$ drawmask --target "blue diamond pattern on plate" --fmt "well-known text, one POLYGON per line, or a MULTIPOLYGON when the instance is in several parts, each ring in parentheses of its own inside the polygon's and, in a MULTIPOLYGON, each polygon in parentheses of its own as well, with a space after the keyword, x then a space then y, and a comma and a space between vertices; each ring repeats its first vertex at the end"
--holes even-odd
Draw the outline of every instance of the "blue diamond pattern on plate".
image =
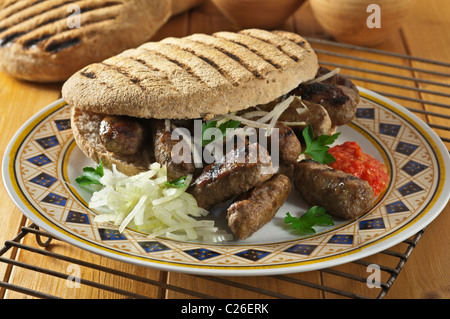
POLYGON ((410 175, 413 176, 419 173, 428 168, 429 167, 425 165, 411 160, 401 168, 404 171, 410 175))
POLYGON ((299 244, 295 244, 297 245, 294 245, 285 250, 285 252, 287 252, 304 255, 309 255, 314 251, 317 246, 318 245, 299 244))
POLYGON ((30 162, 40 167, 50 163, 52 162, 46 155, 42 154, 35 156, 31 158, 27 159, 30 162))
POLYGON ((42 202, 53 204, 61 206, 65 206, 67 201, 67 198, 53 193, 49 193, 47 196, 42 199, 42 202))
POLYGON ((48 188, 52 185, 57 181, 57 178, 54 177, 45 173, 42 173, 37 176, 31 179, 30 182, 32 182, 41 186, 48 188))
POLYGON ((68 215, 66 219, 67 222, 90 225, 90 223, 88 215, 84 213, 73 211, 69 211, 68 215))
POLYGON ((404 155, 410 156, 418 147, 418 145, 411 144, 406 142, 399 142, 395 151, 404 155))
POLYGON ((249 249, 235 254, 235 255, 240 257, 245 258, 252 261, 257 261, 263 258, 269 254, 271 253, 269 252, 252 249, 249 249))
POLYGON ((391 137, 396 137, 398 134, 401 126, 399 125, 394 124, 380 123, 379 127, 380 129, 380 133, 386 135, 393 136, 391 137))
POLYGON ((385 224, 384 223, 383 218, 374 218, 376 219, 363 220, 359 222, 359 229, 362 230, 377 229, 381 229, 385 228, 385 224))
POLYGON ((55 123, 59 131, 61 131, 66 130, 71 128, 71 123, 70 119, 63 119, 61 120, 55 120, 55 123))
POLYGON ((205 260, 220 255, 220 254, 214 251, 208 249, 202 248, 198 248, 200 249, 195 249, 183 251, 186 253, 192 256, 201 261, 201 260, 205 260))
POLYGON ((59 142, 56 136, 51 136, 49 137, 41 138, 36 140, 36 141, 42 148, 46 149, 59 145, 59 142))
POLYGON ((118 230, 114 229, 108 229, 100 228, 98 229, 101 239, 104 240, 126 240, 127 238, 121 233, 118 230))
POLYGON ((423 188, 419 186, 415 183, 411 181, 397 189, 403 196, 406 196, 419 192, 423 190, 423 188))
POLYGON ((349 235, 337 234, 338 235, 333 235, 328 242, 328 243, 335 244, 352 244, 353 242, 353 235, 349 235))
POLYGON ((357 118, 368 119, 374 119, 375 117, 374 109, 372 108, 359 108, 356 110, 356 114, 355 114, 357 118))
POLYGON ((170 248, 166 246, 161 243, 154 241, 147 241, 145 242, 138 242, 138 243, 147 253, 163 251, 168 250, 170 250, 170 248))
POLYGON ((388 214, 404 212, 409 211, 408 207, 401 201, 396 201, 396 202, 389 204, 385 206, 388 214))

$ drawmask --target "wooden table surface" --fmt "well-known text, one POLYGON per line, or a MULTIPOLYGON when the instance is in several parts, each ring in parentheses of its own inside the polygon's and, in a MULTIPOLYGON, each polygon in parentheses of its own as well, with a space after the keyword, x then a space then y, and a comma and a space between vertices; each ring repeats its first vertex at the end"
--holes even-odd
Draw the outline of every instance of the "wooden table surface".
MULTIPOLYGON (((399 276, 385 298, 450 298, 450 231, 450 204, 428 227, 399 276)), ((378 49, 442 61, 450 62, 450 2, 446 0, 435 0, 431 1, 417 1, 411 13, 401 30, 393 33, 389 39, 375 48, 378 49)), ((0 72, 0 153, 3 154, 10 140, 14 134, 25 121, 41 109, 61 97, 61 84, 38 84, 23 82, 0 72)), ((214 295, 220 298, 265 298, 265 296, 244 289, 220 288, 216 283, 192 276, 137 267, 92 254, 58 241, 48 246, 47 250, 102 265, 162 282, 214 295)), ((219 11, 215 6, 207 1, 197 8, 173 17, 153 38, 157 40, 169 36, 182 36, 198 32, 209 33, 225 30, 238 30, 219 11)), ((11 283, 64 298, 118 298, 115 294, 95 288, 83 289, 69 289, 65 283, 18 267, 12 268, 0 261, 0 281, 11 283)), ((10 198, 3 184, 0 184, 0 248, 6 240, 14 238, 21 228, 29 223, 10 198)), ((336 296, 307 289, 292 288, 269 277, 239 277, 233 279, 238 283, 286 293, 299 298, 336 298, 336 296)), ((317 37, 328 37, 312 16, 310 6, 306 2, 281 28, 294 31, 304 36, 317 37)), ((108 274, 103 274, 94 270, 86 270, 83 276, 102 283, 109 284, 114 281, 114 285, 122 289, 131 289, 151 298, 187 298, 179 293, 170 291, 162 293, 158 288, 130 287, 130 282, 118 280, 108 274)), ((312 278, 321 281, 336 281, 336 285, 341 285, 339 279, 325 278, 314 271, 309 273, 296 274, 292 276, 299 279, 312 278)), ((407 106, 450 115, 450 109, 410 102, 407 106)), ((31 257, 28 253, 20 251, 7 252, 5 257, 26 262, 31 257)), ((0 288, 0 296, 6 299, 30 297, 24 294, 0 288)), ((423 93, 411 93, 412 96, 449 104, 448 97, 428 96, 423 93)), ((419 114, 429 123, 450 126, 449 119, 431 118, 419 114)), ((32 260, 43 268, 56 266, 42 256, 42 260, 32 260)), ((359 85, 372 89, 376 84, 354 81, 359 85)), ((32 246, 37 246, 33 238, 25 238, 25 243, 32 246)), ((388 256, 377 256, 375 262, 382 264, 388 256)), ((450 138, 448 130, 442 130, 438 133, 445 138, 450 138)), ((351 271, 355 265, 349 264, 340 267, 351 271)), ((450 79, 440 77, 439 81, 450 84, 450 79)), ((393 57, 384 56, 384 62, 394 61, 393 57)), ((359 52, 360 57, 369 56, 371 53, 359 52)), ((393 87, 388 91, 395 94, 398 89, 393 87)), ((428 74, 425 78, 433 80, 435 76, 428 74)), ((414 66, 421 67, 420 62, 412 62, 414 66)), ((406 70, 404 74, 415 75, 410 71, 406 70)), ((329 57, 329 61, 340 59, 329 57)), ((347 52, 343 48, 340 52, 347 52)), ((351 70, 346 74, 352 74, 351 70)))

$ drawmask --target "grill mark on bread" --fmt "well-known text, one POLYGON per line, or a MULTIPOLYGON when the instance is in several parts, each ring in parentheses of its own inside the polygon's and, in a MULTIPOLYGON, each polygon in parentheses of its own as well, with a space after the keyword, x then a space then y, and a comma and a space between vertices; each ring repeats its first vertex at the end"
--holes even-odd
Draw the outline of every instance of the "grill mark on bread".
POLYGON ((147 85, 148 80, 160 82, 159 86, 165 86, 166 92, 171 91, 180 94, 179 91, 184 89, 183 84, 185 80, 193 81, 203 88, 205 87, 205 83, 193 74, 188 73, 185 69, 167 59, 167 57, 153 50, 147 49, 140 47, 141 48, 126 51, 115 57, 111 58, 115 60, 110 63, 117 63, 118 61, 130 67, 130 72, 135 72, 136 76, 141 76, 146 71, 151 71, 153 74, 146 74, 143 85, 147 85))
POLYGON ((146 88, 140 84, 141 80, 135 76, 130 74, 129 73, 128 71, 116 65, 110 64, 104 61, 104 62, 99 63, 101 64, 128 78, 133 84, 137 85, 140 89, 145 90, 146 90, 146 88))
MULTIPOLYGON (((197 55, 198 57, 210 65, 214 68, 218 70, 218 72, 219 72, 226 77, 225 74, 221 68, 212 60, 208 58, 201 55, 197 55)), ((195 52, 189 50, 185 50, 191 53, 195 54, 195 52)))
POLYGON ((265 79, 267 74, 269 74, 279 69, 272 63, 275 62, 272 58, 264 59, 262 54, 257 54, 253 51, 257 50, 250 45, 243 46, 221 36, 222 32, 211 34, 210 36, 202 34, 194 34, 188 37, 190 39, 199 43, 207 45, 218 50, 240 64, 243 67, 253 74, 253 77, 259 79, 265 79))
MULTIPOLYGON (((30 7, 25 8, 23 7, 6 17, 0 23, 0 25, 3 24, 7 27, 14 26, 27 21, 31 19, 39 17, 51 11, 62 7, 65 5, 73 3, 79 0, 65 0, 67 1, 60 2, 48 7, 48 3, 44 3, 41 7, 40 10, 36 10, 37 12, 34 10, 30 10, 30 7)), ((34 5, 39 4, 38 2, 34 5)))
MULTIPOLYGON (((71 30, 69 29, 61 33, 51 34, 45 35, 38 39, 32 38, 29 40, 23 41, 23 48, 28 49, 41 43, 45 51, 52 53, 62 51, 62 50, 76 45, 82 42, 80 29, 71 30)), ((85 22, 83 25, 86 30, 87 27, 94 28, 98 24, 102 24, 109 21, 114 21, 116 18, 111 18, 107 19, 103 18, 102 20, 85 22)), ((85 32, 88 33, 88 31, 85 32)))
POLYGON ((252 74, 254 78, 260 79, 264 79, 268 73, 277 69, 272 65, 250 50, 240 45, 219 37, 214 34, 210 36, 199 34, 195 34, 188 37, 189 39, 198 43, 206 45, 219 51, 238 63, 252 74))
POLYGON ((46 34, 42 36, 37 38, 32 38, 28 40, 24 41, 23 46, 26 50, 27 49, 38 44, 39 43, 44 41, 48 39, 54 35, 55 34, 46 34))
POLYGON ((268 63, 272 65, 277 69, 281 69, 285 65, 289 64, 291 57, 271 43, 258 39, 258 38, 249 36, 245 34, 229 32, 219 32, 214 35, 244 47, 257 55, 268 63))
MULTIPOLYGON (((18 42, 26 49, 36 45, 43 41, 47 40, 56 34, 54 33, 46 33, 48 29, 55 25, 59 25, 58 29, 66 30, 71 30, 67 25, 67 18, 72 14, 60 8, 77 1, 66 1, 61 4, 55 5, 48 9, 36 14, 29 15, 15 25, 13 20, 13 27, 8 30, 11 23, 7 24, 0 33, 6 33, 6 36, 0 38, 0 46, 4 46, 12 42, 18 42), (24 30, 15 33, 7 34, 15 30, 24 30), (47 18, 40 22, 44 14, 47 18)), ((122 4, 116 1, 108 1, 100 5, 96 3, 92 4, 86 4, 80 3, 80 17, 83 21, 81 28, 97 22, 112 20, 118 13, 113 9, 107 9, 122 4), (99 20, 95 15, 86 17, 86 14, 96 10, 103 10, 104 16, 99 20)))
MULTIPOLYGON (((101 10, 115 6, 119 5, 121 4, 116 2, 113 1, 104 3, 100 6, 89 6, 81 8, 80 9, 80 18, 86 18, 82 15, 84 14, 96 10, 101 10)), ((74 13, 69 13, 65 10, 62 10, 65 12, 60 12, 65 14, 64 16, 58 15, 56 16, 58 17, 48 18, 47 20, 40 23, 35 27, 36 29, 55 22, 66 22, 67 18, 74 13)), ((83 20, 83 24, 87 23, 83 20)), ((30 30, 29 32, 33 31, 34 30, 30 30)), ((31 18, 35 18, 37 17, 33 17, 31 18)))
MULTIPOLYGON (((125 76, 134 84, 139 86, 144 91, 149 91, 148 83, 149 79, 151 81, 157 79, 165 84, 169 88, 178 91, 178 89, 171 81, 165 71, 161 70, 160 64, 152 60, 152 56, 148 57, 141 53, 147 53, 149 52, 141 49, 139 57, 133 54, 138 50, 133 50, 121 54, 104 61, 100 63, 125 76), (158 66, 152 65, 153 61, 158 66)), ((157 55, 168 62, 178 66, 179 65, 169 60, 165 56, 157 55)))
POLYGON ((239 32, 253 38, 264 42, 273 46, 294 61, 298 62, 301 58, 294 53, 299 53, 303 50, 305 50, 304 46, 306 42, 303 38, 299 37, 295 40, 292 36, 292 33, 287 33, 283 31, 264 32, 260 30, 246 30, 239 32), (299 51, 297 47, 300 47, 300 51, 299 51))
POLYGON ((240 64, 245 67, 257 78, 261 78, 263 76, 256 70, 252 69, 240 58, 236 55, 230 52, 223 48, 218 47, 214 47, 218 50, 234 60, 240 64))
POLYGON ((98 77, 97 76, 95 72, 90 72, 80 71, 80 74, 85 77, 90 79, 94 79, 98 77))
POLYGON ((280 69, 281 67, 280 65, 274 62, 270 59, 263 56, 259 51, 249 48, 246 44, 238 42, 239 41, 231 41, 233 42, 244 47, 245 48, 251 51, 259 56, 267 62, 269 63, 277 69, 280 69))
POLYGON ((17 1, 9 3, 7 6, 3 7, 0 6, 1 11, 0 18, 1 19, 11 16, 24 8, 28 7, 28 8, 36 5, 46 0, 32 0, 30 1, 17 1), (4 15, 3 17, 1 16, 4 15))
POLYGON ((293 61, 298 62, 299 60, 299 58, 294 55, 288 53, 284 51, 283 47, 280 45, 276 45, 272 42, 268 41, 270 40, 258 38, 253 36, 254 35, 248 35, 254 38, 265 42, 266 43, 274 45, 278 50, 293 60, 293 61))
POLYGON ((16 33, 11 33, 2 38, 0 38, 0 47, 3 47, 25 34, 25 32, 14 32, 16 33))
MULTIPOLYGON (((53 33, 45 34, 35 37, 34 32, 24 35, 20 42, 24 49, 30 49, 36 47, 42 43, 42 48, 46 51, 52 53, 58 52, 62 50, 76 45, 82 42, 82 34, 80 34, 81 29, 77 29, 73 30, 69 29, 64 31, 64 30, 59 33, 53 33)), ((98 21, 92 21, 84 22, 84 31, 88 27, 93 28, 97 24, 102 24, 109 21, 114 21, 115 17, 106 19, 105 17, 98 21)), ((0 47, 1 45, 1 39, 0 41, 0 47)))
POLYGON ((172 45, 180 49, 188 52, 196 56, 201 59, 219 72, 221 76, 234 86, 238 86, 243 78, 251 76, 251 72, 250 72, 240 64, 236 64, 234 59, 230 59, 230 57, 216 49, 203 44, 187 39, 167 38, 161 41, 163 42, 172 45))
MULTIPOLYGON (((131 76, 134 76, 137 80, 139 74, 143 72, 149 71, 155 73, 157 77, 161 79, 168 80, 168 78, 159 68, 152 65, 147 61, 142 58, 130 55, 119 55, 112 58, 125 64, 125 66, 129 67, 129 71, 125 71, 131 76), (138 69, 131 63, 137 63, 140 67, 144 67, 144 69, 138 69), (136 74, 132 75, 129 72, 136 72, 136 74)), ((139 80, 142 81, 150 77, 147 77, 139 80)))
MULTIPOLYGON (((33 29, 29 30, 23 30, 24 34, 39 31, 38 29, 53 23, 60 23, 64 22, 65 25, 67 25, 66 21, 71 14, 64 10, 53 10, 56 9, 60 9, 63 5, 59 6, 55 6, 48 10, 33 16, 28 17, 26 20, 21 21, 17 24, 13 23, 14 29, 19 29, 23 28, 23 24, 28 23, 32 24, 33 29), (50 16, 45 20, 40 22, 33 25, 33 20, 39 21, 39 20, 43 14, 50 16)), ((100 6, 91 6, 81 7, 80 18, 87 18, 82 15, 95 10, 103 10, 107 8, 111 8, 113 6, 119 5, 120 3, 112 1, 103 4, 100 6)), ((68 1, 70 2, 64 3, 64 5, 69 4, 77 1, 68 1)), ((84 20, 82 26, 89 22, 84 20)), ((110 15, 104 18, 109 19, 110 15)), ((11 23, 6 27, 6 28, 11 26, 11 23)))
MULTIPOLYGON (((54 5, 47 8, 45 6, 48 4, 44 4, 42 10, 36 13, 31 11, 28 16, 26 11, 31 7, 44 1, 40 0, 32 5, 29 5, 25 10, 24 7, 19 8, 16 12, 5 17, 4 18, 3 23, 6 19, 6 27, 11 26, 26 22, 32 19, 38 18, 53 11, 57 9, 63 8, 64 6, 78 2, 80 9, 80 14, 96 9, 105 8, 116 5, 121 5, 121 2, 112 0, 107 2, 100 3, 86 4, 81 0, 66 0, 62 2, 54 4, 54 5), (15 14, 17 14, 16 20, 12 19, 8 23, 7 19, 15 14), (20 14, 26 15, 21 17, 20 14)), ((68 16, 73 14, 72 12, 68 12, 66 7, 63 12, 68 16)))
POLYGON ((81 39, 77 37, 73 38, 71 38, 64 41, 59 41, 55 40, 51 41, 48 45, 45 46, 45 51, 52 53, 56 53, 68 48, 71 47, 75 46, 81 43, 81 39))
POLYGON ((145 44, 139 48, 145 50, 146 50, 163 58, 176 65, 194 78, 204 86, 213 87, 225 83, 230 84, 222 75, 221 77, 219 71, 197 55, 182 49, 172 44, 165 43, 161 42, 153 42, 145 44))
POLYGON ((182 69, 193 77, 199 82, 206 85, 206 84, 203 79, 194 72, 191 67, 176 59, 171 58, 165 55, 160 52, 146 49, 145 50, 152 52, 152 53, 157 55, 176 65, 177 66, 182 69))
POLYGON ((160 69, 156 67, 152 66, 147 63, 148 62, 140 58, 130 57, 128 58, 132 60, 133 60, 141 64, 151 70, 156 72, 160 72, 160 69))
POLYGON ((195 52, 186 48, 183 48, 178 46, 179 48, 197 56, 197 57, 201 59, 207 63, 215 69, 226 79, 231 83, 234 85, 236 85, 238 84, 234 81, 230 80, 230 79, 224 71, 220 68, 218 64, 213 61, 213 60, 195 52))

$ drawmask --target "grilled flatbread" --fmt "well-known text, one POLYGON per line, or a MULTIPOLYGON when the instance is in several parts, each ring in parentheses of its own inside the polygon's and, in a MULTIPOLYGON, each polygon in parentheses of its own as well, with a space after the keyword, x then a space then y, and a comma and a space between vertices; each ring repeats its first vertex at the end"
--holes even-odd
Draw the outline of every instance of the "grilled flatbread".
POLYGON ((165 0, 19 0, 0 1, 0 70, 22 79, 39 82, 53 82, 64 81, 74 73, 83 67, 89 64, 102 61, 129 48, 133 48, 149 40, 171 15, 171 0, 165 0))
POLYGON ((297 34, 284 31, 267 31, 256 29, 249 29, 238 32, 219 32, 212 35, 195 34, 182 38, 167 38, 159 42, 149 42, 135 49, 128 50, 102 62, 89 65, 76 73, 64 84, 62 92, 65 99, 71 105, 80 109, 105 114, 134 116, 140 118, 175 119, 209 118, 213 116, 242 110, 255 105, 268 103, 297 87, 300 83, 314 78, 318 69, 317 57, 307 41, 297 34))
POLYGON ((100 63, 92 64, 75 73, 63 86, 63 97, 72 107, 72 128, 76 142, 84 154, 96 162, 102 161, 107 168, 114 164, 123 174, 132 175, 148 169, 148 165, 155 160, 152 146, 144 147, 138 153, 127 155, 107 150, 100 140, 99 133, 102 119, 107 115, 124 115, 144 119, 184 119, 209 118, 213 116, 246 109, 259 104, 266 104, 289 92, 303 82, 314 78, 318 69, 317 57, 307 42, 301 37, 292 33, 280 31, 270 32, 251 28, 237 33, 221 32, 212 35, 196 34, 182 38, 167 38, 159 42, 146 43, 138 48, 125 51, 100 63))

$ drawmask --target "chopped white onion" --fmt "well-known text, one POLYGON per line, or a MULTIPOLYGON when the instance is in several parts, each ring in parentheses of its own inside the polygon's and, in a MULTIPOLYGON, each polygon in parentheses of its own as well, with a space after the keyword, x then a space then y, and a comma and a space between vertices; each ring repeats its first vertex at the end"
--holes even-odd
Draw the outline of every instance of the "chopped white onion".
POLYGON ((308 81, 303 84, 309 84, 313 83, 322 82, 332 77, 340 72, 340 68, 337 68, 319 77, 308 81))
POLYGON ((281 115, 289 106, 293 100, 294 100, 295 96, 291 96, 279 103, 267 114, 261 118, 257 120, 258 122, 265 123, 271 119, 271 123, 276 118, 275 122, 281 115))
POLYGON ((243 124, 253 127, 258 128, 262 128, 269 129, 270 127, 269 125, 264 123, 260 123, 260 122, 247 119, 243 117, 229 114, 223 116, 233 120, 239 121, 243 124))
POLYGON ((148 233, 150 237, 165 236, 163 237, 179 240, 201 240, 205 242, 218 242, 231 239, 232 235, 219 231, 212 220, 196 219, 205 217, 210 213, 206 210, 197 206, 197 202, 193 196, 185 191, 192 180, 192 175, 187 176, 182 187, 172 187, 167 185, 167 168, 158 164, 152 164, 148 171, 132 176, 127 176, 117 171, 114 165, 112 170, 105 169, 101 181, 104 186, 100 191, 94 192, 88 206, 99 213, 93 221, 100 223, 111 222, 119 227, 119 231, 123 232, 127 227, 148 233))
POLYGON ((273 116, 271 120, 270 125, 271 128, 266 133, 266 137, 267 136, 271 134, 271 129, 272 129, 276 126, 276 123, 283 112, 289 107, 292 102, 296 97, 297 96, 291 96, 285 100, 277 105, 271 113, 274 112, 273 116))
POLYGON ((169 119, 167 119, 163 122, 165 123, 165 131, 169 131, 168 132, 171 130, 171 124, 169 119))
POLYGON ((268 114, 270 112, 264 111, 250 111, 241 115, 241 117, 248 119, 250 118, 257 117, 262 117, 268 114))
POLYGON ((291 122, 283 121, 282 123, 286 125, 287 126, 291 127, 296 126, 307 126, 308 124, 309 123, 298 121, 300 122, 291 122))

